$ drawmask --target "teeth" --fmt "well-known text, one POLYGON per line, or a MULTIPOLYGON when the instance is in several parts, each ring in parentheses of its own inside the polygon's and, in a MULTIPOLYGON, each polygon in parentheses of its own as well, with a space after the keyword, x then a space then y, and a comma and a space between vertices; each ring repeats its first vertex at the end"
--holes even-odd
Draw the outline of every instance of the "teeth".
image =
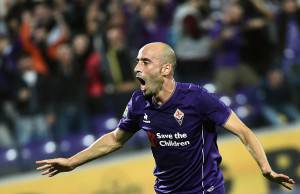
POLYGON ((145 91, 145 85, 141 85, 140 88, 142 91, 145 91))

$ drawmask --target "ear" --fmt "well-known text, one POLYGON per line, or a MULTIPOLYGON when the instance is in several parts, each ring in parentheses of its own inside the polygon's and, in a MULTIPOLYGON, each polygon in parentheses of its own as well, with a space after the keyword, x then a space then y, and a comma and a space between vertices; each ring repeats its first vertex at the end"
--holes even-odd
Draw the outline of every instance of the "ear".
POLYGON ((161 74, 164 76, 171 74, 172 70, 172 65, 168 63, 163 65, 161 70, 161 74))

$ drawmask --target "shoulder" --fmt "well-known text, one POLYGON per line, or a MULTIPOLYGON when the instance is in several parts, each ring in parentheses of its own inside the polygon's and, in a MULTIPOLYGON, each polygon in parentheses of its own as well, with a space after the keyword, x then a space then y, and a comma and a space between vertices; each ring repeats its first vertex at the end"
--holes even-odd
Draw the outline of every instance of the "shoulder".
POLYGON ((207 93, 207 90, 205 88, 200 85, 195 84, 191 83, 180 83, 178 82, 177 84, 180 92, 186 94, 194 95, 198 95, 203 93, 207 93))
POLYGON ((145 97, 141 91, 139 90, 135 90, 137 91, 134 91, 130 100, 128 104, 129 107, 134 110, 144 109, 144 108, 146 105, 146 101, 145 97))
POLYGON ((220 102, 218 96, 214 93, 209 92, 207 89, 200 85, 195 84, 191 83, 179 83, 179 91, 181 95, 183 95, 187 97, 192 101, 193 101, 195 105, 198 105, 203 106, 203 104, 207 104, 216 103, 220 102))
POLYGON ((145 98, 143 94, 140 90, 137 90, 133 92, 131 99, 132 103, 138 103, 145 102, 145 98))
POLYGON ((188 101, 193 103, 196 106, 202 103, 202 101, 208 99, 206 98, 210 98, 210 94, 211 95, 203 86, 191 83, 177 83, 178 91, 180 97, 178 98, 184 99, 188 101))

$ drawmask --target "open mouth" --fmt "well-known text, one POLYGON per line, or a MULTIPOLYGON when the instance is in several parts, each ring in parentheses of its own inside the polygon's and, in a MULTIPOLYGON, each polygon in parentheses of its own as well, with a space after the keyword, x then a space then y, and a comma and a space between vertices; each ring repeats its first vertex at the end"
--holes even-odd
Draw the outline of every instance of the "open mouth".
POLYGON ((138 76, 136 76, 136 78, 140 83, 140 87, 141 91, 145 93, 146 89, 146 81, 142 78, 138 76))
POLYGON ((140 77, 136 77, 138 81, 139 81, 142 86, 144 86, 146 82, 145 81, 145 80, 140 77))

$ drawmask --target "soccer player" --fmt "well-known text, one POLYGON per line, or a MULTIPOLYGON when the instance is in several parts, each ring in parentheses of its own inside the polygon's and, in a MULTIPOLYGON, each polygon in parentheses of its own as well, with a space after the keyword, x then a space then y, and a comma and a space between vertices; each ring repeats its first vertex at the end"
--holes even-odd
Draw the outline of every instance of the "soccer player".
POLYGON ((165 193, 180 194, 197 194, 201 193, 221 194, 225 193, 223 177, 219 167, 221 159, 216 142, 217 137, 215 125, 221 126, 238 136, 256 161, 264 177, 285 187, 290 189, 290 184, 295 184, 294 180, 285 175, 274 172, 270 166, 265 153, 261 144, 254 134, 236 115, 233 111, 199 85, 175 82, 173 77, 176 60, 175 53, 169 45, 159 42, 154 42, 144 46, 139 50, 135 69, 136 77, 140 82, 140 90, 133 93, 117 129, 101 137, 86 149, 69 158, 63 158, 49 159, 35 162, 39 165, 37 169, 42 171, 42 175, 47 175, 51 177, 59 173, 70 171, 87 162, 108 154, 122 147, 127 140, 136 132, 141 129, 148 133, 156 166, 154 172, 156 179, 154 188, 156 193, 161 194, 165 193))

